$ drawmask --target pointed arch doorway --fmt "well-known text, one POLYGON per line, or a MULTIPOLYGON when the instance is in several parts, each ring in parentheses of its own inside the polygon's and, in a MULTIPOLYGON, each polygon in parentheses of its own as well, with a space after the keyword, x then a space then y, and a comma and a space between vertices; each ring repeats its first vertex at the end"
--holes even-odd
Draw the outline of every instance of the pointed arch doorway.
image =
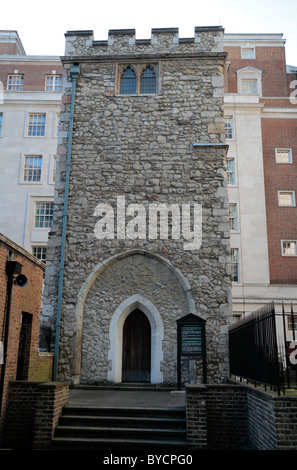
POLYGON ((139 309, 134 309, 127 317, 124 323, 123 328, 122 369, 122 382, 138 382, 142 383, 151 381, 151 325, 146 315, 139 309))

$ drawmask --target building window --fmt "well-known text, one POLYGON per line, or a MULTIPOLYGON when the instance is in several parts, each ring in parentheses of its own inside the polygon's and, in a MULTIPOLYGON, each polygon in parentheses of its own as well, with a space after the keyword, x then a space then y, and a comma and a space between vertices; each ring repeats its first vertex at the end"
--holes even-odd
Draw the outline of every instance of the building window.
POLYGON ((239 322, 242 318, 242 315, 240 314, 233 314, 233 323, 239 322))
POLYGON ((24 167, 24 175, 23 180, 26 182, 39 182, 41 181, 42 161, 42 156, 25 156, 24 167))
POLYGON ((278 202, 279 206, 295 206, 295 192, 293 191, 278 191, 278 202))
POLYGON ((34 256, 38 259, 44 263, 46 263, 46 247, 42 246, 36 246, 32 247, 32 252, 33 256, 34 256))
POLYGON ((231 276, 232 282, 239 282, 239 264, 238 249, 234 248, 235 249, 231 249, 231 276))
POLYGON ((62 89, 62 76, 60 75, 48 75, 47 77, 46 75, 45 86, 45 90, 48 91, 61 91, 62 89))
POLYGON ((233 118, 232 116, 228 116, 226 117, 225 118, 225 135, 226 139, 233 139, 234 137, 234 131, 233 118))
POLYGON ((282 243, 282 255, 285 256, 297 256, 297 241, 295 240, 283 240, 282 243))
POLYGON ((2 135, 3 121, 3 114, 4 113, 0 112, 0 138, 2 135))
POLYGON ((234 185, 236 184, 235 173, 235 160, 234 158, 230 158, 228 159, 227 160, 226 166, 227 178, 227 184, 230 185, 234 185))
POLYGON ((262 70, 258 69, 254 67, 248 66, 249 67, 244 67, 236 71, 237 77, 237 85, 239 94, 248 95, 255 95, 262 96, 262 70))
POLYGON ((251 47, 242 47, 241 50, 241 58, 244 59, 255 59, 255 48, 251 47))
POLYGON ((241 90, 242 94, 246 94, 257 95, 258 93, 258 81, 255 79, 242 79, 241 82, 241 90))
POLYGON ((50 228, 52 224, 53 219, 53 215, 54 205, 52 202, 37 202, 35 206, 35 222, 34 224, 35 228, 50 228))
POLYGON ((28 125, 28 136, 33 136, 37 137, 41 136, 45 136, 45 134, 46 114, 29 114, 28 125))
POLYGON ((8 76, 8 82, 7 89, 10 90, 23 90, 24 76, 23 74, 14 74, 8 76))
POLYGON ((120 80, 119 93, 124 95, 155 94, 157 93, 157 81, 156 66, 154 65, 132 64, 134 65, 122 66, 119 67, 119 74, 120 80))
POLYGON ((140 93, 143 94, 152 94, 156 93, 156 75, 154 71, 151 67, 146 67, 141 74, 140 83, 140 93))
POLYGON ((231 230, 236 231, 238 230, 238 221, 237 208, 237 204, 235 204, 231 203, 233 204, 229 204, 229 212, 230 228, 231 230))
POLYGON ((121 77, 120 95, 121 94, 136 94, 136 76, 133 69, 131 67, 127 67, 124 71, 121 77))
POLYGON ((297 315, 293 314, 293 319, 291 314, 287 318, 288 330, 291 331, 295 331, 296 333, 297 327, 297 315))
POLYGON ((276 163, 292 163, 292 153, 291 149, 276 149, 275 152, 276 163))

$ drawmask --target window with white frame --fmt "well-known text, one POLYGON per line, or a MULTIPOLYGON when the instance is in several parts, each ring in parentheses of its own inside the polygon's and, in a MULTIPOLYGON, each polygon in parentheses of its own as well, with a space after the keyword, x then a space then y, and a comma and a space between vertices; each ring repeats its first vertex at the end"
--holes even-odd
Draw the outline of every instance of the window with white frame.
POLYGON ((36 202, 35 205, 34 226, 36 228, 50 228, 52 224, 53 220, 54 203, 50 202, 36 202))
POLYGON ((293 191, 278 191, 278 202, 279 206, 295 206, 295 192, 293 191))
POLYGON ((232 282, 239 282, 239 250, 236 248, 232 248, 231 251, 231 276, 232 282))
POLYGON ((47 75, 45 81, 45 90, 48 91, 61 91, 62 89, 62 75, 57 75, 53 74, 51 75, 47 75))
POLYGON ((233 116, 226 116, 225 119, 225 135, 226 139, 233 139, 234 137, 234 129, 233 116))
POLYGON ((228 185, 235 185, 236 183, 235 163, 235 159, 233 158, 228 158, 226 164, 227 182, 228 185))
POLYGON ((282 255, 285 256, 297 256, 297 241, 295 240, 282 240, 282 255))
POLYGON ((239 322, 242 318, 242 315, 240 314, 233 314, 233 323, 239 322))
POLYGON ((255 48, 253 47, 242 47, 241 50, 241 58, 244 59, 255 59, 255 48))
POLYGON ((246 94, 257 95, 258 93, 258 83, 256 79, 242 79, 241 82, 241 92, 242 94, 246 94))
POLYGON ((46 115, 45 113, 40 113, 36 114, 29 114, 28 116, 27 135, 36 137, 45 136, 46 115))
POLYGON ((275 149, 275 155, 276 163, 292 163, 292 150, 290 149, 275 149))
POLYGON ((26 155, 24 158, 24 162, 23 181, 26 182, 40 182, 41 180, 42 164, 42 156, 38 155, 26 155))
POLYGON ((24 79, 24 75, 22 74, 11 74, 13 75, 8 75, 7 89, 10 90, 21 90, 23 89, 24 79))
POLYGON ((235 203, 230 203, 229 206, 229 213, 230 229, 234 231, 238 231, 238 219, 237 204, 235 203))
POLYGON ((237 75, 237 86, 239 94, 248 95, 255 95, 262 96, 262 70, 258 69, 254 67, 249 66, 240 69, 236 71, 237 75))
POLYGON ((292 315, 288 315, 287 318, 288 330, 291 331, 295 331, 296 333, 297 327, 297 315, 295 314, 293 314, 293 318, 292 319, 292 315))
POLYGON ((34 256, 38 259, 44 263, 46 263, 46 247, 44 246, 33 246, 32 248, 32 252, 33 256, 34 256))
POLYGON ((4 113, 0 112, 0 137, 2 136, 3 122, 3 114, 4 113))

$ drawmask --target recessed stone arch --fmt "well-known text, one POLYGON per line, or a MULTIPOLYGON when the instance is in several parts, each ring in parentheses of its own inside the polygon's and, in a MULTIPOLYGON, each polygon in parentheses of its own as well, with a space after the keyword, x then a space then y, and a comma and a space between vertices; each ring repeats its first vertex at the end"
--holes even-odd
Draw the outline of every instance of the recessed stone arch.
MULTIPOLYGON (((110 257, 103 261, 98 263, 92 270, 80 289, 77 298, 75 313, 75 320, 76 328, 75 335, 72 342, 72 353, 73 357, 72 370, 72 379, 73 383, 80 383, 82 356, 82 343, 83 321, 84 311, 86 300, 91 289, 102 274, 107 269, 124 258, 135 255, 140 255, 154 260, 166 267, 176 279, 181 289, 186 300, 186 305, 187 313, 196 313, 195 303, 193 298, 190 284, 180 270, 173 266, 169 260, 159 255, 143 250, 136 249, 127 251, 110 257)), ((149 320, 154 333, 152 353, 153 355, 152 359, 154 366, 151 379, 155 383, 159 382, 162 377, 160 369, 160 362, 162 355, 162 320, 157 308, 150 300, 137 294, 130 296, 115 308, 111 321, 109 330, 110 338, 109 358, 111 361, 111 369, 108 374, 108 378, 113 381, 119 381, 120 375, 119 369, 121 361, 119 359, 119 346, 116 346, 115 335, 119 334, 122 323, 131 311, 138 306, 147 316, 149 320), (117 362, 113 362, 113 358, 117 358, 117 362)))

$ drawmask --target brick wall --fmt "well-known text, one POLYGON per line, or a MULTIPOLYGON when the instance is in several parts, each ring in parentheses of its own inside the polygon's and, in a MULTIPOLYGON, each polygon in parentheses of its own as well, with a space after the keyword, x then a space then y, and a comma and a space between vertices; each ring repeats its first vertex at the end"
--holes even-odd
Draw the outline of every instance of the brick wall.
POLYGON ((249 415, 248 426, 249 432, 252 441, 255 447, 260 450, 277 450, 277 435, 275 421, 275 412, 274 403, 271 397, 259 391, 250 388, 250 393, 248 393, 248 417, 249 415))
MULTIPOLYGON (((41 299, 42 295, 43 277, 45 265, 4 236, 0 234, 0 285, 2 294, 0 300, 0 340, 5 345, 5 320, 7 316, 6 296, 7 292, 7 286, 6 263, 7 259, 12 259, 22 265, 22 272, 27 278, 27 285, 24 287, 20 287, 13 284, 11 291, 11 302, 9 314, 9 330, 7 344, 7 352, 5 364, 5 373, 3 386, 1 411, 0 430, 5 412, 8 383, 11 380, 15 380, 17 376, 18 354, 22 314, 26 313, 30 319, 30 330, 28 334, 28 346, 26 349, 26 359, 24 363, 23 375, 22 379, 28 379, 32 373, 36 374, 36 369, 38 361, 38 349, 40 322, 41 299)), ((1 369, 1 381, 3 378, 3 373, 4 367, 2 364, 1 369)))
POLYGON ((297 397, 281 396, 245 385, 239 384, 225 384, 223 385, 187 385, 186 392, 188 437, 189 445, 194 449, 221 450, 295 450, 297 443, 297 397))
POLYGON ((205 386, 187 385, 187 413, 188 439, 190 446, 197 449, 206 448, 209 450, 244 450, 248 449, 247 419, 246 393, 242 386, 220 384, 222 385, 209 385, 205 386))
POLYGON ((297 443, 297 397, 281 396, 277 396, 252 388, 248 388, 248 395, 249 434, 253 444, 258 450, 295 450, 297 443))
POLYGON ((188 441, 190 448, 197 449, 207 449, 207 432, 206 409, 206 399, 207 387, 202 385, 188 385, 186 389, 186 405, 187 427, 187 433, 188 441))
POLYGON ((24 79, 23 90, 26 91, 34 90, 35 91, 45 91, 45 79, 46 75, 52 75, 52 71, 55 70, 57 74, 63 75, 63 68, 58 60, 53 60, 52 63, 46 64, 35 63, 31 64, 25 64, 16 62, 11 64, 2 64, 0 71, 0 80, 3 84, 3 87, 6 91, 7 87, 8 75, 14 74, 14 70, 18 70, 18 74, 24 74, 24 79))
POLYGON ((62 383, 44 383, 15 381, 10 383, 9 388, 9 396, 3 444, 6 448, 22 449, 39 448, 45 447, 50 443, 52 436, 63 406, 67 403, 69 392, 69 388, 68 384, 62 383))
POLYGON ((289 92, 287 80, 285 56, 285 48, 281 47, 256 47, 256 59, 241 59, 241 47, 235 47, 227 46, 223 49, 229 54, 227 60, 231 62, 228 71, 228 81, 225 85, 225 92, 232 93, 237 93, 237 75, 236 71, 244 67, 251 67, 262 70, 262 94, 266 97, 288 97, 292 90, 289 92))
POLYGON ((278 207, 278 190, 291 191, 295 191, 295 197, 297 197, 297 123, 295 119, 265 118, 262 122, 264 174, 266 201, 268 243, 270 272, 270 283, 296 283, 297 279, 297 257, 283 257, 281 251, 281 240, 296 240, 297 236, 297 211, 296 207, 278 207), (292 164, 275 163, 275 148, 290 148, 292 151, 292 164))

